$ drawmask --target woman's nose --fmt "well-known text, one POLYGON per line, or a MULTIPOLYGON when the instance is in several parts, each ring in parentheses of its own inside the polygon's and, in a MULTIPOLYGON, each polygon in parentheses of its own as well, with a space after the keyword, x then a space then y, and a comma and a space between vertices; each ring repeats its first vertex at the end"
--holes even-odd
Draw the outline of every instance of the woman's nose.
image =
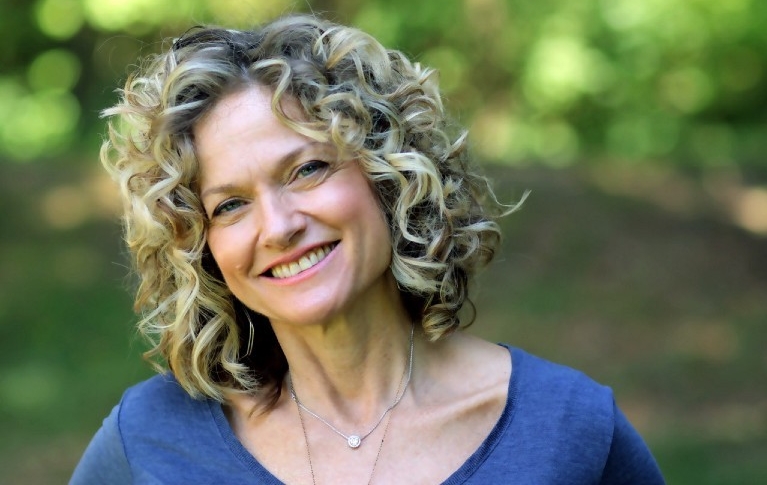
POLYGON ((284 249, 296 243, 297 238, 306 229, 306 220, 305 215, 298 211, 290 196, 276 195, 262 198, 259 224, 260 228, 260 238, 262 246, 280 249, 284 249))

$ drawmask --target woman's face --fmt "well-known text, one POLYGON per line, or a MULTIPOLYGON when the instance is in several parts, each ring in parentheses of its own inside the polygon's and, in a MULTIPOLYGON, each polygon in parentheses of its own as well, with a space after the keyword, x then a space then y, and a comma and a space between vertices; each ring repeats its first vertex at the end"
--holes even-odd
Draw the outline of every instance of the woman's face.
MULTIPOLYGON (((343 159, 332 145, 316 142, 295 132, 279 122, 270 109, 271 93, 267 88, 255 86, 223 98, 195 128, 194 133, 200 164, 200 194, 210 223, 207 242, 227 285, 235 296, 250 308, 264 315, 274 323, 321 323, 366 304, 385 305, 398 296, 394 285, 388 284, 391 247, 388 227, 373 191, 356 161, 343 159)), ((286 100, 285 109, 290 114, 300 113, 298 105, 286 100)))

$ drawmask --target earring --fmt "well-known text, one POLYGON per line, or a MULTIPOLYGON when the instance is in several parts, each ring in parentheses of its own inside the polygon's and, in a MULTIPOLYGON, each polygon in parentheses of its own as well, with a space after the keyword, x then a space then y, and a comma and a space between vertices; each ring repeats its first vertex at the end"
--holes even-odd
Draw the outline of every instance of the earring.
POLYGON ((249 324, 249 334, 248 341, 247 350, 244 356, 248 356, 251 352, 253 347, 254 341, 254 326, 250 316, 250 311, 247 309, 245 309, 245 314, 249 324))

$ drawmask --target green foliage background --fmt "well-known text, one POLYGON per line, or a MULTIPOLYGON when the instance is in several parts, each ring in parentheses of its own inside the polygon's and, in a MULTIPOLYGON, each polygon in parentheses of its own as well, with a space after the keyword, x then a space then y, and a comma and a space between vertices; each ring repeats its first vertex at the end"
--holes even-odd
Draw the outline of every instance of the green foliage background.
POLYGON ((114 91, 140 56, 158 51, 173 36, 200 22, 245 27, 287 12, 312 11, 366 30, 384 42, 439 70, 448 108, 460 122, 470 127, 473 148, 508 201, 532 187, 533 195, 523 211, 504 222, 507 239, 501 260, 482 277, 478 299, 481 314, 475 331, 489 338, 507 341, 582 369, 615 388, 620 402, 651 444, 671 483, 760 483, 767 478, 767 328, 767 161, 767 3, 757 0, 333 0, 302 2, 277 0, 0 0, 0 202, 5 209, 0 225, 0 466, 0 483, 59 483, 65 480, 92 433, 126 386, 150 374, 138 356, 142 346, 132 333, 129 269, 121 244, 115 190, 98 168, 97 153, 104 127, 97 114, 116 100, 114 91))
POLYGON ((760 167, 760 147, 765 135, 765 106, 767 99, 765 68, 767 4, 753 0, 583 0, 575 3, 562 0, 458 0, 417 2, 394 0, 292 2, 287 0, 252 1, 42 0, 27 2, 4 0, 0 88, 2 153, 11 158, 25 160, 83 147, 100 128, 91 115, 114 99, 108 87, 115 85, 139 54, 158 50, 161 36, 177 34, 196 21, 243 27, 286 12, 312 10, 365 29, 386 43, 442 70, 444 89, 457 113, 481 127, 481 154, 487 159, 521 164, 533 160, 559 166, 577 162, 609 159, 656 160, 699 170, 730 164, 760 167))

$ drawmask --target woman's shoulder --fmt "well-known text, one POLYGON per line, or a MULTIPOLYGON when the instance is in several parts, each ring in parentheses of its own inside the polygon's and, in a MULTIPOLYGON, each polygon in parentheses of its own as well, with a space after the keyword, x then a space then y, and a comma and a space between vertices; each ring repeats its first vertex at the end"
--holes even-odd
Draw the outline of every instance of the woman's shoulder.
POLYGON ((513 389, 527 400, 533 400, 540 404, 544 402, 554 405, 558 403, 589 408, 613 407, 613 394, 611 388, 598 382, 583 372, 572 367, 551 361, 518 348, 504 345, 510 350, 514 369, 512 379, 513 389))
MULTIPOLYGON (((157 469, 165 466, 169 456, 174 460, 184 452, 179 448, 189 441, 190 437, 207 427, 194 425, 206 421, 206 402, 193 400, 170 374, 159 374, 127 389, 120 401, 105 419, 83 455, 69 484, 169 483, 162 480, 155 480, 157 469)), ((206 437, 197 437, 196 443, 210 442, 212 434, 208 432, 206 437)))
POLYGON ((163 436, 169 434, 190 433, 207 427, 189 426, 193 423, 197 424, 212 423, 210 399, 194 399, 184 390, 171 373, 162 373, 134 385, 126 390, 118 406, 116 415, 121 433, 125 439, 132 435, 142 437, 142 441, 148 436, 163 436))
POLYGON ((507 402, 503 414, 496 427, 475 456, 480 465, 469 469, 472 477, 467 483, 499 483, 511 476, 517 477, 520 483, 664 483, 647 447, 616 406, 612 390, 577 369, 553 362, 515 347, 503 345, 511 355, 512 369, 507 402), (629 477, 624 482, 614 477, 629 477))
POLYGON ((184 403, 191 403, 195 401, 182 387, 171 372, 164 372, 153 376, 145 380, 128 387, 123 396, 121 402, 121 406, 126 407, 149 408, 159 410, 165 408, 174 408, 178 405, 184 403))
POLYGON ((208 398, 197 399, 190 396, 170 373, 156 375, 131 387, 125 392, 117 411, 118 428, 126 454, 131 463, 134 474, 157 477, 171 474, 180 475, 183 469, 198 469, 197 463, 213 458, 227 468, 233 464, 229 446, 222 436, 222 428, 225 424, 218 402, 208 398))
POLYGON ((579 370, 547 360, 517 348, 509 348, 512 356, 513 370, 509 391, 509 408, 513 415, 513 428, 515 433, 526 435, 531 439, 542 439, 549 443, 560 442, 563 449, 568 447, 568 443, 579 443, 578 450, 591 449, 591 453, 607 453, 612 439, 616 416, 616 407, 613 393, 610 387, 601 384, 579 370))

